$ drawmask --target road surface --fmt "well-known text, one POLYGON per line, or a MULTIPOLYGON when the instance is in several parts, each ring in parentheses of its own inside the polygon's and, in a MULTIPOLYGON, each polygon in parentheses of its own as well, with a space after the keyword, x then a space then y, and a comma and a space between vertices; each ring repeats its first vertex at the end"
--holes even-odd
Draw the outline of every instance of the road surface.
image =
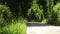
POLYGON ((46 25, 39 24, 29 23, 26 31, 27 34, 60 34, 60 26, 56 26, 46 25))

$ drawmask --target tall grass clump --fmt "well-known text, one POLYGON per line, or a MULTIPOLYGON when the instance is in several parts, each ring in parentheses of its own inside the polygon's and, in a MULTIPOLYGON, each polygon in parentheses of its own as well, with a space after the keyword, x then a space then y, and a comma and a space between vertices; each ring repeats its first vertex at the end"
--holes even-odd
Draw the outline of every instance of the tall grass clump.
POLYGON ((26 34, 26 26, 27 28, 26 23, 28 21, 24 20, 19 20, 17 21, 16 21, 13 23, 2 28, 2 32, 1 30, 0 34, 26 34))

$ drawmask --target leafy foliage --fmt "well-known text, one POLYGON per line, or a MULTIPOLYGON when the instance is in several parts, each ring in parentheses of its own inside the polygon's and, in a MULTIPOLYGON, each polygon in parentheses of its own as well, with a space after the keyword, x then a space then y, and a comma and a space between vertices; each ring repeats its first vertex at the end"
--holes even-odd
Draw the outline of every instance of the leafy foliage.
POLYGON ((54 6, 53 10, 54 12, 57 16, 56 21, 58 22, 55 24, 60 25, 60 3, 58 3, 54 6))
POLYGON ((26 34, 25 30, 26 31, 26 22, 25 22, 26 20, 24 20, 25 18, 28 19, 29 21, 39 21, 39 22, 42 22, 43 24, 46 24, 49 23, 49 24, 53 24, 53 25, 60 25, 60 1, 59 0, 29 0, 29 1, 28 0, 23 0, 23 1, 22 0, 0 0, 0 34, 26 34), (23 20, 18 18, 21 18, 22 16, 23 20), (9 7, 7 7, 8 5, 9 7), (7 26, 6 24, 8 24, 7 26), (27 15, 26 14, 27 13, 27 15), (19 19, 19 20, 18 19, 19 19), (11 21, 12 21, 12 22, 11 21), (10 23, 10 24, 9 24, 10 23), (6 26, 5 25, 6 25, 6 26), (4 27, 3 27, 4 26, 4 27))
POLYGON ((37 0, 33 0, 32 4, 30 9, 28 9, 28 16, 32 18, 33 20, 33 18, 37 20, 37 21, 41 21, 41 20, 43 17, 43 10, 41 5, 40 7, 37 3, 37 0))
POLYGON ((40 22, 43 24, 47 24, 48 20, 49 19, 44 19, 40 22))
POLYGON ((9 7, 7 7, 4 5, 0 5, 0 24, 3 24, 10 21, 12 15, 9 9, 9 7))
POLYGON ((53 22, 57 20, 53 20, 57 17, 56 15, 53 11, 54 2, 53 1, 55 0, 46 0, 47 4, 46 3, 47 9, 47 13, 46 11, 47 14, 48 24, 56 24, 53 22))
POLYGON ((27 28, 26 23, 28 21, 24 20, 19 20, 17 21, 16 21, 13 23, 2 28, 0 34, 26 34, 26 26, 27 28))

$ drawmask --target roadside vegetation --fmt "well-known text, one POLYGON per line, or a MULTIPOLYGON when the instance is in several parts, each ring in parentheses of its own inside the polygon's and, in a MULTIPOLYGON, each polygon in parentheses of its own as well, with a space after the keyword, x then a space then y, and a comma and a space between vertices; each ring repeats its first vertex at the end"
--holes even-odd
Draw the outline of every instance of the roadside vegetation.
POLYGON ((58 25, 56 26, 60 25, 60 0, 28 0, 30 1, 26 0, 21 1, 23 0, 0 0, 0 34, 26 34, 26 30, 27 26, 26 24, 29 22, 42 22, 40 23, 45 24, 58 25))

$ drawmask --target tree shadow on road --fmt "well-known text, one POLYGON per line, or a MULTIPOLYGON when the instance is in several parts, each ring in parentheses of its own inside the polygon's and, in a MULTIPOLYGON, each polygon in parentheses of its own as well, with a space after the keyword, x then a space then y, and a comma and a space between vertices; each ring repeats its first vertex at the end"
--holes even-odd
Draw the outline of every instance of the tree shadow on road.
POLYGON ((27 23, 27 26, 30 27, 41 26, 55 26, 53 25, 47 24, 35 23, 27 23))

